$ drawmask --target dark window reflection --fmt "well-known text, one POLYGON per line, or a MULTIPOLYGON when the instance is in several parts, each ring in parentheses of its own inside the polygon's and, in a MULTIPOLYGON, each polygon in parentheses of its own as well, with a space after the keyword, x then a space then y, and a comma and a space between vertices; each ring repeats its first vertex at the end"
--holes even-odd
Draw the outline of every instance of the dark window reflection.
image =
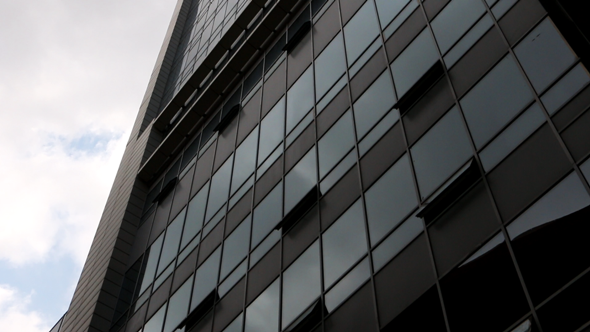
POLYGON ((589 250, 587 237, 590 232, 590 207, 590 197, 576 174, 572 173, 526 211, 507 227, 515 254, 533 302, 538 304, 590 266, 589 250))
POLYGON ((500 233, 499 236, 491 240, 492 245, 484 245, 484 247, 465 262, 453 270, 441 280, 442 295, 451 331, 488 331, 492 332, 503 331, 528 312, 529 308, 523 290, 519 281, 507 247, 503 241, 503 237, 500 233))

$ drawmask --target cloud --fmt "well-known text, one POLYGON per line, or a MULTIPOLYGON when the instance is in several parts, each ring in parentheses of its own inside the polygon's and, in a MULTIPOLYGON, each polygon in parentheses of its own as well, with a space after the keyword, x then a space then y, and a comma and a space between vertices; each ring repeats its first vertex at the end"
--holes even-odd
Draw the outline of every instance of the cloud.
POLYGON ((33 294, 29 294, 25 295, 19 294, 17 290, 7 285, 0 285, 0 330, 5 331, 38 332, 47 332, 52 326, 43 317, 39 312, 31 311, 28 307, 31 301, 33 294))

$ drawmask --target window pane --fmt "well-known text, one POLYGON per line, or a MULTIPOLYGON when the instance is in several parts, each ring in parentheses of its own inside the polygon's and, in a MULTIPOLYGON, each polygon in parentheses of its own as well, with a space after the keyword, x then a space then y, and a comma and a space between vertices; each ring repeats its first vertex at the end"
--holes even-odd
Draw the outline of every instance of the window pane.
POLYGON ((231 156, 219 169, 213 177, 211 181, 211 187, 207 209, 207 216, 206 221, 213 217, 222 205, 226 202, 228 198, 229 188, 231 176, 232 162, 231 156))
POLYGON ((407 220, 397 229, 392 233, 382 242, 379 245, 372 253, 373 259, 373 263, 375 272, 381 269, 388 262, 399 253, 419 235, 420 235, 423 229, 423 224, 422 220, 414 216, 412 216, 407 220))
POLYGON ((508 235, 513 239, 531 229, 562 217, 582 209, 590 204, 590 197, 580 181, 576 173, 572 173, 521 215, 507 227, 508 235))
POLYGON ((317 184, 316 155, 315 148, 312 148, 293 168, 285 177, 285 206, 284 204, 285 214, 289 212, 301 199, 306 194, 317 184))
POLYGON ((354 62, 373 41, 378 36, 380 32, 372 1, 367 1, 348 22, 344 28, 344 32, 346 43, 346 50, 348 58, 348 63, 350 67, 354 62))
POLYGON ((440 48, 443 54, 470 28, 485 11, 485 7, 481 1, 465 0, 453 0, 437 16, 433 21, 431 25, 440 48))
POLYGON ((252 230, 252 247, 255 247, 276 225, 282 218, 282 196, 283 188, 281 181, 260 203, 254 210, 254 214, 252 230))
POLYGON ((373 245, 383 238, 386 233, 397 226, 417 205, 418 203, 409 162, 407 154, 394 164, 365 194, 368 222, 369 220, 369 231, 371 243, 373 245))
POLYGON ((318 143, 319 155, 320 178, 322 178, 335 166, 354 145, 355 141, 353 129, 352 115, 350 111, 349 111, 344 114, 320 140, 318 143))
POLYGON ((411 149, 412 157, 422 199, 428 196, 472 156, 472 150, 459 113, 458 108, 453 108, 418 141, 411 149))
POLYGON ((146 324, 142 332, 161 332, 167 305, 167 303, 166 303, 152 316, 146 324))
POLYGON ((479 149, 483 145, 505 125, 517 115, 533 98, 532 94, 526 83, 525 79, 519 72, 515 62, 510 56, 507 56, 478 83, 461 101, 465 117, 476 145, 479 149))
POLYGON ((178 252, 180 240, 182 233, 182 229, 186 212, 186 209, 183 209, 182 211, 168 227, 166 233, 163 246, 159 265, 158 266, 158 274, 166 268, 169 263, 175 258, 178 252))
POLYGON ((280 291, 280 279, 277 279, 261 294, 248 307, 246 311, 245 332, 274 332, 278 331, 278 323, 280 303, 279 301, 280 291))
POLYGON ((233 168, 232 193, 233 193, 248 179, 255 169, 256 163, 256 156, 258 136, 258 128, 255 128, 247 137, 237 149, 235 155, 235 163, 236 167, 233 168))
POLYGON ((334 282, 337 279, 367 252, 366 237, 363 213, 361 200, 358 200, 322 235, 323 245, 324 286, 328 289, 334 282))
POLYGON ((426 72, 439 59, 438 52, 433 42, 432 38, 428 29, 424 29, 414 40, 397 58, 391 65, 391 68, 398 96, 403 96, 426 72))
POLYGON ((342 38, 342 34, 339 33, 325 49, 315 62, 316 80, 316 97, 319 101, 329 89, 344 73, 346 69, 346 65, 343 41, 342 38))
POLYGON ((527 35, 519 44, 515 49, 515 53, 537 92, 542 92, 549 85, 575 61, 576 57, 552 23, 550 19, 547 18, 527 35))
POLYGON ((330 312, 334 309, 341 303, 370 277, 370 267, 368 258, 366 258, 360 263, 343 278, 325 295, 326 307, 330 312))
POLYGON ((182 321, 186 317, 188 313, 189 304, 191 288, 192 287, 193 277, 190 277, 176 292, 169 300, 168 311, 165 325, 164 332, 172 332, 182 321))
POLYGON ((207 196, 209 189, 209 181, 193 198, 188 204, 186 221, 183 233, 182 238, 181 248, 184 248, 191 240, 202 228, 205 211, 207 196))
POLYGON ((284 136, 285 116, 285 101, 283 96, 261 122, 260 129, 260 141, 258 155, 258 164, 261 164, 282 140, 284 136))
POLYGON ((140 289, 140 294, 152 283, 155 274, 164 236, 162 233, 153 243, 149 250, 149 252, 146 265, 143 278, 140 289))
POLYGON ((411 0, 398 0, 394 1, 388 0, 376 0, 376 3, 380 22, 383 28, 387 26, 399 13, 411 0))
MULTIPOLYGON (((360 139, 370 130, 372 126, 376 124, 382 116, 386 114, 389 109, 395 104, 396 100, 389 74, 386 70, 364 93, 354 104, 355 123, 358 137, 360 139)), ((398 114, 395 120, 400 117, 398 114)))
POLYGON ((250 218, 246 218, 224 241, 223 254, 221 268, 221 280, 240 262, 247 256, 250 234, 250 218))
POLYGON ((220 258, 221 251, 221 247, 218 247, 197 270, 194 285, 191 303, 191 311, 202 302, 202 300, 214 290, 217 284, 218 275, 220 258))
POLYGON ((587 159, 580 167, 580 169, 586 178, 588 182, 589 180, 590 182, 590 159, 587 159))
POLYGON ((565 75, 542 96, 541 99, 549 114, 553 115, 556 111, 590 81, 589 75, 585 67, 580 63, 565 75))
POLYGON ((287 133, 289 133, 314 105, 314 86, 312 66, 310 66, 293 85, 289 90, 287 94, 287 133))
POLYGON ((317 299, 321 292, 320 275, 320 261, 319 244, 317 241, 312 245, 283 273, 282 326, 286 327, 316 299, 317 299))

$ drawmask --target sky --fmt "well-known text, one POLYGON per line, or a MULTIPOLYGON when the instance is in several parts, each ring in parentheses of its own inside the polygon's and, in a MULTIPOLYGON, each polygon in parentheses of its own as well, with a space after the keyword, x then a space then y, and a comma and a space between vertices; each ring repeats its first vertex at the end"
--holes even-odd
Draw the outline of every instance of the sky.
POLYGON ((34 1, 0 0, 0 331, 47 332, 67 310, 104 206, 172 14, 177 0, 38 0, 34 1))

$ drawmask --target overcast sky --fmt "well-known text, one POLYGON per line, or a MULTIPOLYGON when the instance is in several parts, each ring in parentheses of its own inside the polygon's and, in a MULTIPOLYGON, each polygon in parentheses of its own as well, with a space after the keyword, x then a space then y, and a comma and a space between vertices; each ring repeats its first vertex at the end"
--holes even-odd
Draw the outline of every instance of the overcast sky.
POLYGON ((101 214, 116 171, 174 8, 177 0, 38 0, 34 1, 0 0, 0 331, 47 332, 67 309, 101 214))

